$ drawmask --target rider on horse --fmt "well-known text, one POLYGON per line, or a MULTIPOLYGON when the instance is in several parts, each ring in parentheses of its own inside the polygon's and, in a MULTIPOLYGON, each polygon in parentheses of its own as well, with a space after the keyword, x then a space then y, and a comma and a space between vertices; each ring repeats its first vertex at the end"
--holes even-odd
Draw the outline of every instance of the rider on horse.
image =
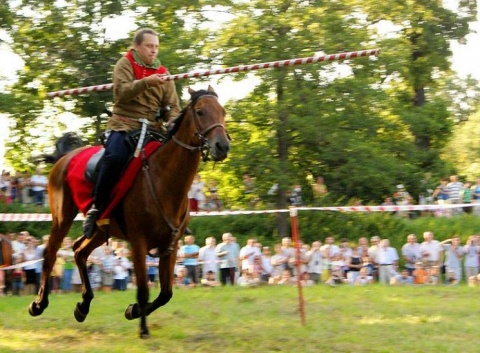
POLYGON ((98 218, 108 205, 113 188, 119 179, 125 165, 132 153, 127 141, 127 133, 142 128, 142 120, 146 119, 150 128, 159 131, 163 131, 163 122, 156 120, 158 110, 167 110, 166 114, 162 114, 161 119, 167 121, 179 115, 180 111, 179 100, 173 81, 166 81, 161 77, 168 73, 165 67, 161 66, 157 57, 159 45, 159 40, 156 32, 148 28, 144 28, 137 31, 134 37, 133 46, 116 64, 113 71, 114 99, 113 113, 107 124, 104 158, 99 171, 94 191, 94 202, 87 214, 83 226, 84 235, 89 238, 93 235, 98 218))

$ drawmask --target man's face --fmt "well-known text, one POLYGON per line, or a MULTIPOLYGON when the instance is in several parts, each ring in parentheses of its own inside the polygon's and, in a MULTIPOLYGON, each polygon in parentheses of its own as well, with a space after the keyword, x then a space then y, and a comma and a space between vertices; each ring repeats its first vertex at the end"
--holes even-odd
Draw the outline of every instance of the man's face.
POLYGON ((145 33, 143 36, 143 40, 141 44, 135 44, 135 49, 137 53, 140 57, 143 62, 148 65, 152 64, 156 58, 158 53, 159 43, 158 37, 152 34, 145 33))

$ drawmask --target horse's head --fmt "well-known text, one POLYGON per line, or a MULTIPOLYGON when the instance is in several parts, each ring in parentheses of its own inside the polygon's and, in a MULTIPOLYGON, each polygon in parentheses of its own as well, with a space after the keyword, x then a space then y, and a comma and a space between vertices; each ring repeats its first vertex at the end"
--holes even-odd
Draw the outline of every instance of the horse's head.
POLYGON ((181 146, 191 150, 199 150, 202 154, 203 160, 213 159, 215 161, 222 161, 227 157, 230 147, 230 139, 225 128, 225 110, 218 100, 218 96, 210 85, 207 90, 202 90, 196 91, 189 88, 191 99, 189 103, 175 123, 170 133, 174 141, 181 146), (176 138, 176 133, 180 131, 180 124, 191 125, 193 134, 187 144, 182 138, 176 138), (190 119, 190 124, 185 121, 190 119))

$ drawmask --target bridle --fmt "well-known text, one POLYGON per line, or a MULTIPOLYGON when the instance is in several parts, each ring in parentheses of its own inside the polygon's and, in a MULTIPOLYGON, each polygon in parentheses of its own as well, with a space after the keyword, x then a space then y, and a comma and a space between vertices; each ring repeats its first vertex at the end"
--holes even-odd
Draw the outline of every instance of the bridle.
MULTIPOLYGON (((195 99, 195 100, 190 103, 187 109, 191 109, 194 119, 195 129, 196 129, 195 133, 198 137, 201 143, 197 146, 193 146, 183 142, 176 138, 175 133, 172 137, 172 140, 180 146, 188 150, 193 151, 197 151, 201 153, 202 159, 205 162, 210 160, 209 154, 210 152, 210 145, 208 140, 205 136, 211 131, 217 128, 223 128, 226 132, 225 126, 220 123, 215 123, 210 125, 203 129, 200 128, 199 122, 201 118, 197 111, 195 107, 198 101, 205 97, 212 97, 216 99, 218 98, 214 95, 210 94, 205 94, 195 99)), ((231 140, 229 135, 227 134, 228 139, 231 140)))

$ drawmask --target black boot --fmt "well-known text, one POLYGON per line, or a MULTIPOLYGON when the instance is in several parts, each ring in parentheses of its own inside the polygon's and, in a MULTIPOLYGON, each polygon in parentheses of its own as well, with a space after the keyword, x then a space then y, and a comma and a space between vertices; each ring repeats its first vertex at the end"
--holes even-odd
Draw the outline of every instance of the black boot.
POLYGON ((191 230, 187 227, 186 229, 185 227, 184 234, 188 235, 192 235, 193 234, 191 230))
POLYGON ((83 224, 83 233, 86 238, 91 238, 96 228, 96 222, 100 215, 100 211, 94 206, 96 205, 92 205, 92 206, 86 215, 86 218, 83 224))

